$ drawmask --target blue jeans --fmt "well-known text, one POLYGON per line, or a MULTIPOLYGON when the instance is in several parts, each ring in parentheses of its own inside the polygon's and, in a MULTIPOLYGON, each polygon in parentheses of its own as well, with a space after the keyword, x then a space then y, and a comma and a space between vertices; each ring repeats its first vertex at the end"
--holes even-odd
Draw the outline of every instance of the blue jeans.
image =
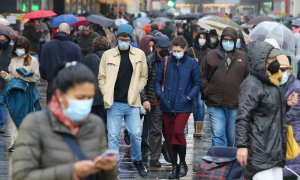
POLYGON ((0 105, 0 128, 2 128, 4 126, 6 118, 6 106, 4 105, 0 105))
MULTIPOLYGON (((141 159, 141 144, 142 124, 140 118, 140 110, 141 109, 132 107, 127 103, 122 103, 114 102, 112 106, 112 107, 107 110, 107 119, 108 141, 108 148, 116 151, 119 152, 119 146, 118 141, 120 134, 123 119, 125 120, 125 124, 126 128, 128 131, 130 136, 131 150, 130 155, 131 153, 131 160, 134 161, 140 161, 141 159)), ((119 157, 118 155, 118 159, 119 161, 119 157)))
POLYGON ((234 145, 235 130, 236 124, 237 109, 227 108, 209 106, 208 109, 209 117, 211 121, 212 131, 212 146, 224 146, 233 147, 234 145))
POLYGON ((200 93, 194 98, 193 103, 193 113, 194 121, 199 121, 203 122, 204 121, 205 111, 204 102, 201 98, 201 93, 200 93))

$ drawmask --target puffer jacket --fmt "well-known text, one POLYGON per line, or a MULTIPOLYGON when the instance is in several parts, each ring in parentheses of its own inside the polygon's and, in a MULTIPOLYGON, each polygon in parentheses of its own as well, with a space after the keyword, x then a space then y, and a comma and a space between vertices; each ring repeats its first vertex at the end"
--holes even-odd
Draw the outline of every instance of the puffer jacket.
POLYGON ((248 55, 248 62, 250 73, 241 86, 241 91, 239 99, 239 105, 236 126, 235 144, 239 148, 248 148, 248 163, 244 171, 245 179, 251 179, 256 173, 275 167, 283 167, 285 163, 285 124, 284 120, 285 110, 285 102, 279 88, 273 85, 272 84, 269 78, 266 74, 266 60, 273 47, 265 42, 254 42, 247 47, 248 55))
POLYGON ((148 74, 148 80, 144 91, 142 91, 141 96, 141 98, 142 102, 149 101, 152 107, 152 109, 155 105, 155 81, 159 65, 160 65, 161 61, 161 59, 157 56, 156 52, 154 52, 147 56, 148 74))
MULTIPOLYGON (((206 106, 211 106, 233 108, 238 108, 238 95, 240 92, 240 86, 245 78, 248 74, 246 63, 246 54, 243 52, 236 49, 230 52, 225 52, 221 45, 217 49, 211 50, 204 58, 201 64, 201 92, 203 97, 206 101, 206 106), (227 64, 227 59, 230 58, 231 62, 229 66, 227 64)), ((235 42, 237 38, 237 32, 232 28, 225 28, 222 34, 221 39, 221 43, 224 36, 231 36, 235 42)))
MULTIPOLYGON (((29 115, 25 118, 19 130, 19 135, 15 145, 15 151, 12 156, 12 179, 17 180, 41 180, 46 178, 51 179, 71 180, 75 179, 74 164, 78 160, 75 154, 70 149, 68 145, 58 133, 64 133, 71 134, 71 131, 59 121, 57 120, 51 115, 50 120, 45 111, 40 111, 29 115)), ((95 115, 90 115, 88 120, 81 126, 79 131, 75 138, 76 138, 79 145, 82 151, 89 160, 92 160, 103 153, 107 148, 104 122, 95 115)), ((117 167, 113 172, 100 172, 95 177, 96 180, 117 180, 117 167)))
MULTIPOLYGON (((297 105, 289 108, 287 111, 285 118, 285 122, 288 124, 292 125, 294 137, 298 144, 300 145, 300 100, 299 100, 297 105)), ((288 81, 285 85, 281 86, 283 92, 285 93, 284 97, 287 101, 287 99, 291 93, 295 92, 299 94, 300 94, 300 81, 296 79, 293 75, 290 75, 288 81)), ((294 171, 298 174, 300 174, 300 156, 299 154, 296 158, 288 161, 286 166, 294 171)), ((285 177, 288 176, 293 176, 295 175, 285 168, 284 167, 283 173, 285 177)))
POLYGON ((162 60, 158 68, 158 69, 155 81, 155 93, 156 97, 160 100, 161 104, 161 108, 162 112, 175 113, 185 113, 192 112, 192 99, 196 96, 199 91, 200 87, 200 76, 199 67, 197 63, 194 59, 184 56, 182 59, 178 60, 172 55, 168 57, 168 63, 166 69, 166 76, 164 84, 164 91, 162 91, 162 84, 164 77, 164 72, 165 60, 162 60))

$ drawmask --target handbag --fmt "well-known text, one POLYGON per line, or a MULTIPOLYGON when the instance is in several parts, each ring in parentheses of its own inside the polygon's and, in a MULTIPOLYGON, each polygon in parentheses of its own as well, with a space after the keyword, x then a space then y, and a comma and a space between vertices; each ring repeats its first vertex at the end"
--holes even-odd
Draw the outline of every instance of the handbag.
POLYGON ((293 133, 293 129, 291 125, 287 125, 286 128, 287 135, 286 150, 286 160, 290 160, 295 158, 300 154, 300 150, 299 146, 294 137, 293 133))

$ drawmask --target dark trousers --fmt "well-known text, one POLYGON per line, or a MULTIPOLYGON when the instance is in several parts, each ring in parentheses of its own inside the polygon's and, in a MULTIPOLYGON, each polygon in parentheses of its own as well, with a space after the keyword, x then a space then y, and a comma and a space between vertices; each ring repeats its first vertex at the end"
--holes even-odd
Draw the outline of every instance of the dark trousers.
POLYGON ((53 88, 52 81, 47 81, 48 83, 46 91, 46 103, 48 104, 51 100, 53 93, 53 88))
POLYGON ((184 129, 186 125, 190 115, 190 113, 180 113, 176 114, 170 113, 163 113, 162 117, 163 123, 163 133, 164 137, 169 144, 172 145, 186 145, 186 140, 184 132, 184 129))
POLYGON ((148 137, 150 153, 151 160, 159 160, 161 152, 162 146, 162 121, 161 117, 162 113, 160 109, 160 107, 155 107, 149 112, 147 112, 147 116, 149 127, 149 137, 148 137))
POLYGON ((92 109, 91 113, 92 113, 100 117, 101 117, 105 124, 105 128, 106 127, 107 121, 107 112, 105 108, 103 108, 105 107, 100 105, 98 106, 93 106, 92 109))

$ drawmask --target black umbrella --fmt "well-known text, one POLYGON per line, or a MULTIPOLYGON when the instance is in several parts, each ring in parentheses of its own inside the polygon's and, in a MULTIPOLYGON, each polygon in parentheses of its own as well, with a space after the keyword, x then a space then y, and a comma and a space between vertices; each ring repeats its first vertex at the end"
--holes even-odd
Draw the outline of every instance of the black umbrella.
POLYGON ((93 23, 97 24, 101 26, 108 27, 114 27, 115 25, 115 21, 104 16, 100 15, 92 14, 94 15, 89 15, 87 18, 87 20, 93 23))
POLYGON ((199 14, 195 14, 189 13, 191 14, 182 14, 175 17, 176 20, 186 20, 199 19, 200 17, 200 15, 199 14))
POLYGON ((247 22, 247 25, 251 25, 255 26, 260 23, 265 21, 269 21, 273 22, 276 21, 272 18, 267 16, 259 16, 255 17, 251 19, 247 22))

